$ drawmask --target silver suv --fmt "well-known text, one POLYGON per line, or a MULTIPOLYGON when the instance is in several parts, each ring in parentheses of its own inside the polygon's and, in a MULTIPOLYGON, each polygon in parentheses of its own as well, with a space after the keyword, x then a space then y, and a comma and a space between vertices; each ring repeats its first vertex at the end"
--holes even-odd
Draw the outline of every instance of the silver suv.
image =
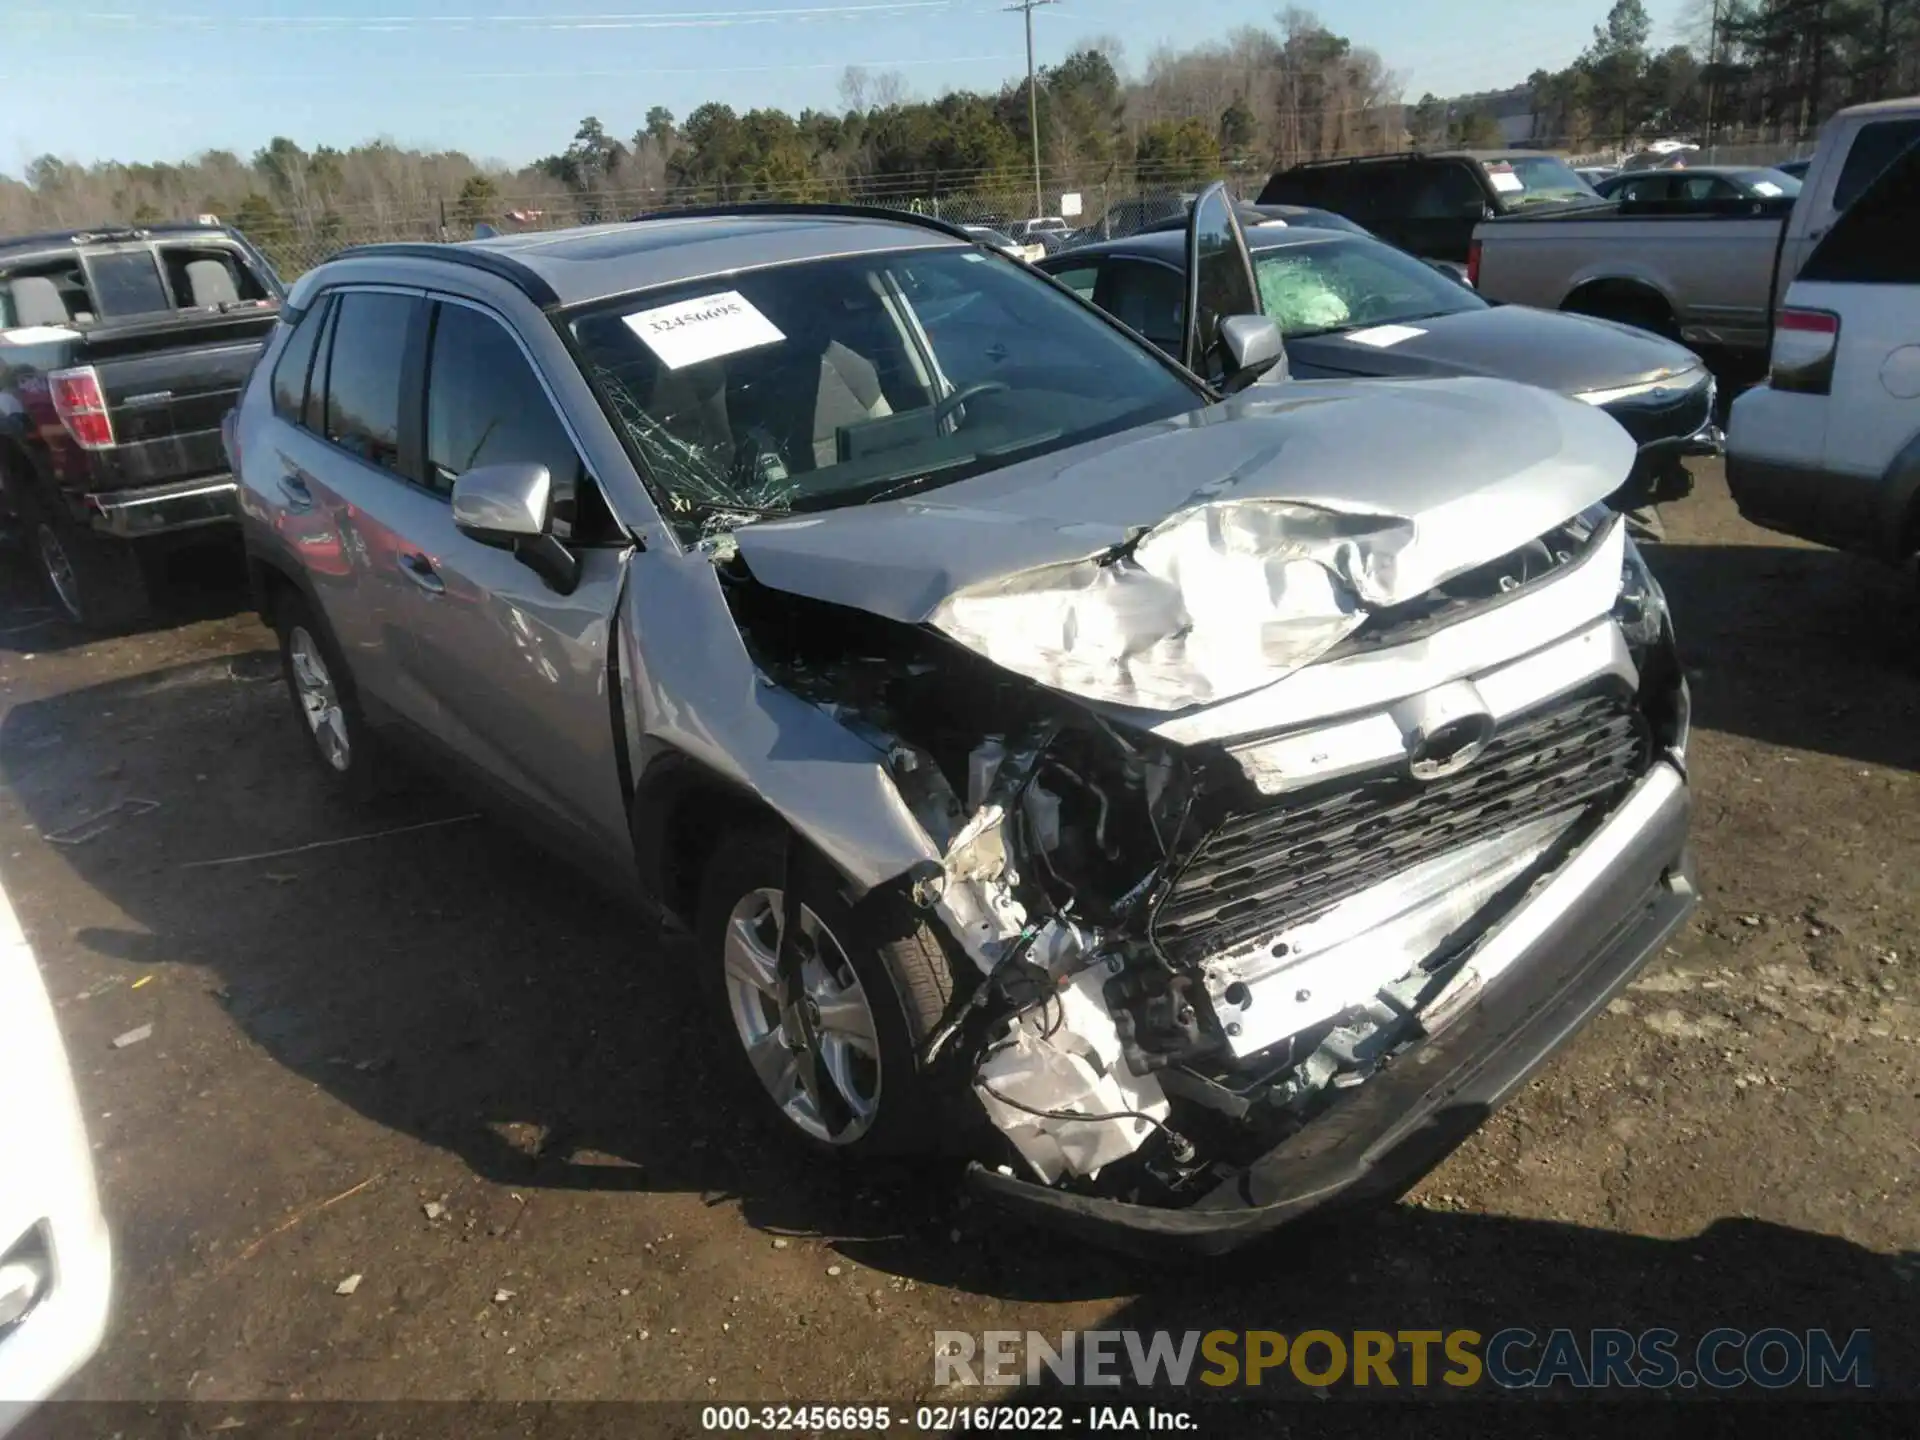
POLYGON ((1594 408, 1501 381, 1289 382, 1274 326, 1257 316, 1244 241, 1217 186, 1192 212, 1184 367, 1060 286, 946 225, 877 212, 763 206, 449 246, 384 245, 350 252, 302 278, 230 430, 260 611, 281 637, 287 685, 324 774, 346 788, 370 785, 393 729, 417 731, 582 864, 696 930, 708 1022, 779 1124, 828 1153, 966 1149, 972 1183, 1012 1206, 1079 1227, 1219 1249, 1340 1194, 1391 1193, 1430 1166, 1612 994, 1687 916, 1686 694, 1663 598, 1603 500, 1633 465, 1632 440, 1594 408))

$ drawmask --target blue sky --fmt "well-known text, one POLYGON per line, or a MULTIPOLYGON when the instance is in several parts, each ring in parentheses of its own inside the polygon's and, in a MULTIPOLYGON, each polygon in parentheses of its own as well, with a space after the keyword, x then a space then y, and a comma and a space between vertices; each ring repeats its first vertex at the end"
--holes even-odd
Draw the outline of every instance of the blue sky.
MULTIPOLYGON (((517 164, 564 147, 582 115, 596 114, 613 135, 630 136, 654 103, 682 116, 708 98, 736 106, 834 107, 844 66, 899 71, 916 95, 963 87, 990 90, 1025 67, 1021 23, 996 0, 553 0, 545 13, 529 0, 186 0, 175 10, 147 0, 78 0, 74 10, 40 0, 5 0, 7 45, 0 52, 0 170, 18 175, 33 156, 50 151, 71 159, 173 160, 216 146, 248 155, 274 133, 343 147, 375 136, 517 164)), ((1342 0, 1319 11, 1329 27, 1379 51, 1405 79, 1407 98, 1516 84, 1537 66, 1561 67, 1585 44, 1609 0, 1342 0)), ((1270 24, 1282 0, 1067 0, 1037 14, 1035 42, 1044 65, 1092 34, 1117 35, 1136 70, 1161 43, 1188 46, 1245 24, 1270 24)), ((1657 42, 1671 40, 1686 0, 1648 0, 1657 42)))

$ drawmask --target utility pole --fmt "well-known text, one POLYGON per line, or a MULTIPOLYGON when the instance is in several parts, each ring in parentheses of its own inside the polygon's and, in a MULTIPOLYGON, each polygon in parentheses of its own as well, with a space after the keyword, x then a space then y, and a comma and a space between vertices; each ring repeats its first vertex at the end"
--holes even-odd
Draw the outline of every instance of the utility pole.
POLYGON ((1037 97, 1033 29, 1033 12, 1042 5, 1057 4, 1061 0, 1017 0, 1004 8, 1008 11, 1024 13, 1029 104, 1035 199, 1034 218, 1040 218, 1044 208, 1040 152, 1040 140, 1037 121, 1037 97))
POLYGON ((1707 94, 1706 101, 1705 146, 1709 156, 1713 152, 1715 131, 1720 21, 1720 0, 1712 0, 1711 9, 1709 48, 1707 68, 1707 94))

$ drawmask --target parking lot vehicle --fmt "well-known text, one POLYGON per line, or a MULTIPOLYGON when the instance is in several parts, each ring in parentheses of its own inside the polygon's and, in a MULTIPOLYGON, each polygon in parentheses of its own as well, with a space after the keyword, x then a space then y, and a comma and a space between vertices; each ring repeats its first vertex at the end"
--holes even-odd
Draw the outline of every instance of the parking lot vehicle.
POLYGON ((1920 331, 1920 248, 1914 240, 1914 218, 1920 214, 1920 146, 1915 146, 1883 173, 1816 247, 1788 292, 1776 327, 1768 382, 1743 393, 1733 405, 1729 426, 1728 481, 1743 515, 1763 526, 1886 561, 1904 563, 1920 553, 1920 331))
MULTIPOLYGON (((1236 217, 1244 232, 1264 226, 1301 226, 1324 230, 1335 230, 1364 235, 1370 233, 1356 223, 1332 212, 1305 206, 1239 204, 1235 208, 1236 217)), ((1170 232, 1184 234, 1187 225, 1186 210, 1179 214, 1143 226, 1131 233, 1146 234, 1170 232)))
POLYGON ((1556 156, 1538 152, 1501 150, 1394 154, 1309 162, 1275 174, 1259 195, 1259 204, 1294 204, 1328 209, 1347 217, 1372 233, 1422 258, 1467 262, 1475 227, 1489 217, 1598 204, 1591 186, 1556 156))
MULTIPOLYGON (((1703 214, 1687 203, 1612 204, 1592 212, 1525 215, 1489 220, 1475 231, 1472 265, 1477 288, 1490 299, 1602 316, 1666 334, 1715 357, 1737 362, 1764 358, 1772 338, 1772 313, 1812 247, 1886 166, 1920 135, 1920 97, 1843 109, 1826 123, 1798 195, 1785 215, 1766 203, 1758 215, 1746 199, 1729 201, 1703 214)), ((1678 180, 1701 172, 1691 168, 1669 172, 1678 180)))
POLYGON ((1025 244, 1013 240, 1003 232, 986 226, 968 225, 963 227, 969 235, 1016 259, 1036 261, 1047 254, 1045 247, 1037 243, 1025 244))
POLYGON ((1052 253, 1067 244, 1074 232, 1063 217, 1038 217, 1010 226, 1009 234, 1022 244, 1036 244, 1042 246, 1046 253, 1052 253))
POLYGON ((237 232, 214 225, 155 225, 0 239, 0 488, 49 589, 71 620, 112 629, 138 621, 149 608, 142 551, 179 533, 233 522, 234 486, 219 430, 275 321, 282 291, 270 266, 237 232))
MULTIPOLYGON (((1669 499, 1685 493, 1691 482, 1681 457, 1717 455, 1722 438, 1714 420, 1715 380, 1697 356, 1674 342, 1608 322, 1515 306, 1495 307, 1420 261, 1370 236, 1286 225, 1246 228, 1261 311, 1279 321, 1295 378, 1493 376, 1549 388, 1601 409, 1618 420, 1641 448, 1624 500, 1669 499)), ((1048 257, 1039 266, 1176 357, 1183 342, 1187 255, 1183 234, 1145 233, 1048 257)))
POLYGON ((0 891, 0 1105, 6 1143, 0 1147, 0 1436, 9 1432, 35 1404, 57 1391, 96 1351, 107 1327, 112 1286, 112 1243, 100 1208, 89 1143, 64 1046, 36 961, 7 896, 0 891))
POLYGON ((1596 191, 1604 198, 1639 206, 1660 207, 1662 213, 1684 209, 1691 213, 1729 213, 1742 205, 1746 214, 1788 214, 1801 189, 1800 181, 1789 174, 1765 167, 1731 166, 1697 166, 1679 169, 1647 169, 1623 172, 1596 184, 1596 191))
POLYGON ((235 427, 251 570, 320 772, 345 788, 367 784, 387 731, 407 726, 506 798, 580 865, 691 924, 708 1013, 744 1086, 790 1134, 826 1153, 967 1149, 972 1183, 1010 1205, 1109 1236, 1159 1234, 1218 1249, 1339 1195, 1377 1193, 1434 1163, 1653 953, 1694 903, 1685 863, 1687 702, 1662 596, 1601 501, 1631 468, 1632 442, 1595 408, 1496 380, 1289 382, 1223 189, 1198 204, 1188 238, 1193 293, 1180 366, 1059 285, 935 220, 851 208, 746 207, 456 246, 378 246, 349 252, 300 279, 235 427))

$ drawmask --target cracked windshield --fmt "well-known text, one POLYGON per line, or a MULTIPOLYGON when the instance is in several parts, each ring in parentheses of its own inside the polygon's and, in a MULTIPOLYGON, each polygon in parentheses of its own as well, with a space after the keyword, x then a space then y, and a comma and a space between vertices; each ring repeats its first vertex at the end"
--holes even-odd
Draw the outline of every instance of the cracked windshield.
POLYGON ((697 525, 773 512, 823 509, 909 494, 1194 408, 1203 396, 1168 367, 1070 298, 1002 259, 954 246, 783 267, 626 298, 574 319, 572 331, 597 389, 670 515, 697 525))
POLYGON ((1355 327, 1427 319, 1488 306, 1475 295, 1424 264, 1388 247, 1337 238, 1254 252, 1255 277, 1263 310, 1277 321, 1288 338, 1323 333, 1355 327))

